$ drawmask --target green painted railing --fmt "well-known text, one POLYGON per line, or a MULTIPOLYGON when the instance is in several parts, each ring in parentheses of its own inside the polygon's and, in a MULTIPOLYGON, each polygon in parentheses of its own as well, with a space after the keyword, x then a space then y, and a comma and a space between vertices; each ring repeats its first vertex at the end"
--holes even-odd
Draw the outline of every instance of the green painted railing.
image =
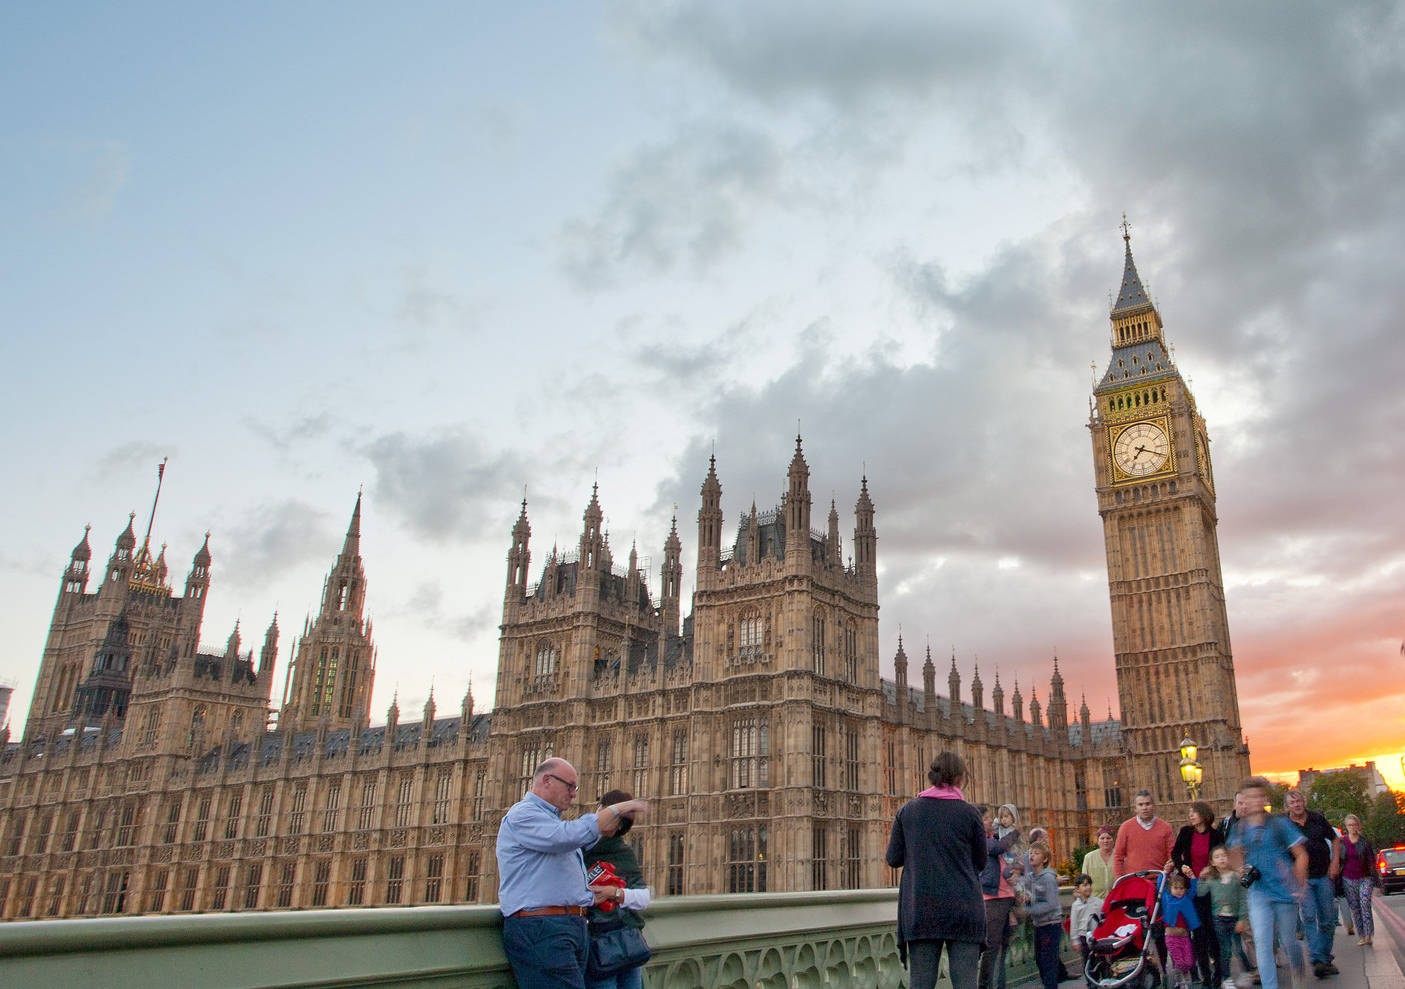
MULTIPOLYGON (((106 989, 290 987, 373 986, 508 989, 514 985, 500 943, 500 916, 495 906, 427 907, 134 917, 22 922, 0 925, 0 982, 15 986, 102 986, 106 989)), ((881 987, 893 989, 906 984, 895 939, 896 889, 827 892, 674 897, 658 901, 648 910, 646 934, 655 954, 645 973, 647 989, 690 989, 694 987, 881 987)), ((1032 952, 1023 930, 1011 946, 1008 981, 1013 986, 1033 976, 1032 952)))

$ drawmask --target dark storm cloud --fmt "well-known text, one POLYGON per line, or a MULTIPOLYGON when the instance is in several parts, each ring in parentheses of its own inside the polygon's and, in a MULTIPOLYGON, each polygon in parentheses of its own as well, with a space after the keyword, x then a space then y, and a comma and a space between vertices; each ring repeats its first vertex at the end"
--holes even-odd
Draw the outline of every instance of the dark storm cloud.
POLYGON ((771 136, 740 124, 719 126, 700 120, 669 141, 637 150, 617 170, 606 198, 595 217, 569 221, 562 234, 562 265, 580 288, 593 289, 614 282, 622 265, 638 265, 651 272, 664 272, 680 264, 702 269, 734 246, 750 212, 779 195, 780 154, 771 136))
MULTIPOLYGON (((812 526, 823 528, 832 496, 839 507, 844 545, 849 547, 860 476, 866 471, 877 508, 884 617, 883 666, 889 665, 899 622, 907 628, 909 653, 929 635, 940 657, 943 683, 953 644, 966 679, 979 652, 988 689, 995 665, 1002 666, 1006 691, 1019 675, 1027 693, 1035 676, 1046 694, 1051 657, 1058 649, 1069 685, 1106 679, 1106 592, 1099 525, 1089 485, 1091 454, 1086 433, 1086 376, 1074 370, 1105 338, 1101 324, 1084 318, 1079 266, 1057 261, 1058 252, 1010 248, 981 276, 954 288, 940 269, 903 259, 890 262, 894 282, 924 314, 936 343, 932 360, 905 367, 892 362, 881 349, 845 362, 833 357, 822 333, 808 333, 797 363, 760 388, 726 388, 709 406, 724 497, 726 543, 754 497, 763 511, 780 501, 799 418, 813 499, 812 526)), ((681 475, 660 486, 656 503, 696 506, 712 441, 697 438, 681 460, 681 475)), ((1115 248, 1106 260, 1104 282, 1121 276, 1115 248)))
POLYGON ((225 581, 242 588, 263 588, 269 586, 276 577, 308 563, 324 563, 340 546, 344 533, 327 513, 295 498, 282 501, 266 502, 229 522, 215 526, 211 536, 212 570, 222 585, 225 581))
MULTIPOLYGON (((950 151, 977 171, 998 145, 1018 168, 1042 155, 1086 191, 1057 224, 1026 238, 959 286, 921 255, 894 254, 893 282, 915 302, 934 340, 932 361, 901 369, 878 358, 838 369, 813 352, 759 390, 731 390, 714 405, 730 525, 754 485, 768 504, 780 493, 789 423, 802 416, 812 439, 817 509, 828 465, 866 457, 878 507, 887 649, 896 613, 920 596, 932 634, 976 642, 1106 642, 1107 609, 1102 564, 1084 419, 1088 386, 1076 369, 1107 358, 1103 302, 1121 274, 1112 226, 1121 209, 1130 212, 1139 265, 1211 429, 1217 466, 1221 539, 1246 719, 1273 726, 1274 711, 1319 696, 1322 667, 1360 671, 1394 658, 1405 517, 1397 510, 1405 472, 1395 435, 1405 418, 1405 334, 1400 333, 1405 217, 1405 11, 1394 3, 1284 8, 1264 3, 1207 9, 1045 4, 954 13, 925 4, 882 4, 816 18, 800 6, 687 2, 630 8, 627 28, 653 59, 695 69, 755 113, 824 133, 872 125, 903 141, 889 123, 906 116, 914 135, 940 124, 977 139, 950 151), (999 572, 999 557, 1018 557, 1024 565, 999 572), (1069 614, 1051 614, 1047 602, 1063 599, 1069 614)), ((696 495, 707 446, 699 440, 661 499, 696 495)), ((1287 747, 1265 741, 1265 758, 1286 757, 1287 747)))

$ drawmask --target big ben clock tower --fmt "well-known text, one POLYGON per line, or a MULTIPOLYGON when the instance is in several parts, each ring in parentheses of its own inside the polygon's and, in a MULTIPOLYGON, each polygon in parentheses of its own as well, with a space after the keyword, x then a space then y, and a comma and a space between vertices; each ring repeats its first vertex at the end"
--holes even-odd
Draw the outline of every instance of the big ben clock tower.
POLYGON ((1138 277, 1124 220, 1125 266, 1120 291, 1111 311, 1111 360, 1094 393, 1090 422, 1099 513, 1103 519, 1123 741, 1129 756, 1124 793, 1149 788, 1162 803, 1182 803, 1188 794, 1179 773, 1181 740, 1187 736, 1199 745, 1197 760, 1203 768, 1202 795, 1222 813, 1248 769, 1248 751, 1242 736, 1218 547, 1215 496, 1208 432, 1191 393, 1168 354, 1161 319, 1138 277))

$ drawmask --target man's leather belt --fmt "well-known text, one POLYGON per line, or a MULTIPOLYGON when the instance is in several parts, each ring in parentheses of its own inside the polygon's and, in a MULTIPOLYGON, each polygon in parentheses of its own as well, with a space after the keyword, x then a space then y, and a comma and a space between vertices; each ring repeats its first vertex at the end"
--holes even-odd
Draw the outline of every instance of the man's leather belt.
POLYGON ((552 906, 540 908, 519 910, 510 916, 519 918, 549 916, 586 916, 588 908, 581 906, 552 906))

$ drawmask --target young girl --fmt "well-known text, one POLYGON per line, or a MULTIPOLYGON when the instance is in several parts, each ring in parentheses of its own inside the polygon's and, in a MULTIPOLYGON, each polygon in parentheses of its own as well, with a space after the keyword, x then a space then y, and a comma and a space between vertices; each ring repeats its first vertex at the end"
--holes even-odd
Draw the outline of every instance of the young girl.
POLYGON ((1219 971, 1223 980, 1221 989, 1236 989, 1231 975, 1233 957, 1237 953, 1245 971, 1252 970, 1240 936, 1247 930, 1247 911, 1245 893, 1236 871, 1230 867, 1227 849, 1218 845, 1210 854, 1210 864, 1203 870, 1201 877, 1210 898, 1212 919, 1219 947, 1219 971))
POLYGON ((1162 892, 1162 919, 1165 925, 1165 938, 1168 954, 1176 974, 1175 984, 1182 989, 1187 989, 1195 969, 1195 955, 1190 933, 1200 928, 1200 920, 1193 900, 1196 892, 1197 880, 1178 872, 1167 876, 1162 892))

